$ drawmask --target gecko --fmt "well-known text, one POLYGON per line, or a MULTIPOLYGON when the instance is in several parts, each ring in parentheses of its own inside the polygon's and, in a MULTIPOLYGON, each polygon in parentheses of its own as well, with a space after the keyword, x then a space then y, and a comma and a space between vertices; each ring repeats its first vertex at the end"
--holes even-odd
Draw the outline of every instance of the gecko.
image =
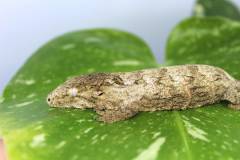
POLYGON ((221 68, 207 65, 192 65, 182 65, 172 66, 141 70, 130 72, 100 73, 95 73, 74 77, 68 80, 49 93, 47 97, 47 102, 50 106, 55 107, 77 108, 82 109, 91 108, 95 110, 98 115, 98 120, 108 123, 129 119, 140 112, 147 111, 172 110, 181 110, 200 107, 209 104, 217 103, 224 100, 229 102, 229 107, 233 109, 240 109, 240 81, 236 80, 221 68))

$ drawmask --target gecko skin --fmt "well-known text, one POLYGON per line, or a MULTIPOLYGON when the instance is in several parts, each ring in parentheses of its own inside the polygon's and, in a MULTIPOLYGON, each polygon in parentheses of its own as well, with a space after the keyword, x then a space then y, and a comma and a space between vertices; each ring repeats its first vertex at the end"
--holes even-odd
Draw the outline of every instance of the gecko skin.
POLYGON ((226 100, 230 102, 229 107, 235 109, 240 109, 240 81, 237 81, 222 69, 216 67, 205 65, 180 65, 153 69, 149 69, 131 72, 105 73, 98 73, 80 76, 71 79, 59 86, 52 92, 48 95, 47 100, 48 104, 53 107, 71 107, 83 109, 88 108, 93 108, 99 116, 98 120, 110 123, 113 122, 127 119, 135 115, 139 112, 144 111, 171 110, 178 110, 201 107, 207 104, 212 104, 222 100, 226 100))

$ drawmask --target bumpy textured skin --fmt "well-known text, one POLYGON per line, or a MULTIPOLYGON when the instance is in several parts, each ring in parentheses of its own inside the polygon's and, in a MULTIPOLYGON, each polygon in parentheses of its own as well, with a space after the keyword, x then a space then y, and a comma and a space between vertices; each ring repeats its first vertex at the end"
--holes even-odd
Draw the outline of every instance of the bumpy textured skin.
POLYGON ((173 110, 178 110, 201 107, 207 104, 212 104, 222 100, 226 100, 230 102, 230 107, 234 109, 240 109, 240 82, 236 80, 223 70, 216 67, 205 65, 182 65, 180 66, 162 67, 162 68, 142 70, 138 71, 121 73, 98 73, 80 76, 73 78, 56 88, 53 92, 49 94, 47 100, 50 106, 57 107, 71 107, 84 109, 85 108, 92 108, 100 115, 99 120, 106 122, 113 122, 130 118, 141 111, 173 110), (72 95, 70 91, 74 88, 77 94, 72 95))

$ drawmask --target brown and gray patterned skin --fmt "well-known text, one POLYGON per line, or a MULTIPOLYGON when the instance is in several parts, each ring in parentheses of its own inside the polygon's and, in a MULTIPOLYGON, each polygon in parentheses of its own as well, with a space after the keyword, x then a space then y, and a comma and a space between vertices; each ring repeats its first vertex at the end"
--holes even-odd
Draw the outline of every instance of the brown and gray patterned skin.
POLYGON ((98 114, 100 120, 108 123, 127 119, 135 115, 141 111, 174 110, 178 110, 201 107, 207 104, 212 104, 222 100, 226 100, 230 102, 229 107, 235 109, 240 109, 240 81, 237 81, 222 69, 216 67, 205 65, 182 65, 180 66, 174 66, 143 70, 131 72, 115 73, 98 73, 80 76, 70 79, 58 87, 48 95, 47 100, 48 104, 53 107, 71 107, 83 109, 88 108, 93 108, 98 114))

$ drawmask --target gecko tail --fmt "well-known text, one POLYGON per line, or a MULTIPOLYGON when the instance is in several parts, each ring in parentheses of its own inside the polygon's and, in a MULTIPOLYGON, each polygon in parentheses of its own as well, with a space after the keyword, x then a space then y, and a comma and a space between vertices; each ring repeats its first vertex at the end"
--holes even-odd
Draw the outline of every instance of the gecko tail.
POLYGON ((236 110, 240 110, 240 81, 238 80, 237 79, 235 85, 233 85, 233 86, 228 92, 228 96, 227 100, 231 102, 230 103, 228 106, 233 109, 236 110))

